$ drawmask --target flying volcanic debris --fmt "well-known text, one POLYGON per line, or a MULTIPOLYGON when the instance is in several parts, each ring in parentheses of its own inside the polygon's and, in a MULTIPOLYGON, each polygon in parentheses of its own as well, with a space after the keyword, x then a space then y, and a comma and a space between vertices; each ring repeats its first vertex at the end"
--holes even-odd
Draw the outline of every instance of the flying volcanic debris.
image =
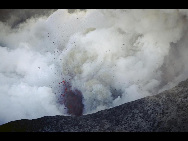
POLYGON ((187 40, 188 34, 187 30, 188 24, 188 10, 167 9, 153 10, 131 9, 127 10, 121 9, 111 10, 102 9, 76 10, 72 12, 68 10, 65 9, 61 10, 54 10, 46 14, 36 14, 25 19, 14 21, 19 17, 14 15, 8 20, 0 21, 0 98, 0 125, 13 120, 38 118, 43 116, 64 115, 71 115, 78 116, 92 113, 120 105, 124 103, 155 94, 171 88, 188 77, 188 54, 187 40))

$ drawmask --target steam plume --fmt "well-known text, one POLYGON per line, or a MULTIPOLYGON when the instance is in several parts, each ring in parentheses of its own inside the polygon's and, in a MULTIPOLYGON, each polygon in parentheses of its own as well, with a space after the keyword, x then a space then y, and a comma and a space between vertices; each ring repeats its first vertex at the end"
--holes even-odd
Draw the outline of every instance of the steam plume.
POLYGON ((115 10, 97 10, 91 9, 89 10, 75 10, 72 14, 66 10, 58 10, 54 12, 49 16, 45 16, 33 17, 19 24, 17 27, 13 28, 5 22, 0 22, 0 54, 1 58, 0 65, 0 123, 4 123, 13 120, 24 118, 36 118, 48 115, 56 115, 60 114, 67 115, 67 107, 59 102, 62 93, 65 93, 65 88, 61 82, 66 81, 71 87, 72 92, 76 90, 80 92, 83 98, 82 102, 84 106, 83 114, 93 113, 104 109, 109 108, 131 101, 147 96, 153 95, 165 90, 171 88, 188 77, 187 52, 188 52, 187 41, 188 34, 187 31, 187 20, 188 10, 115 10))

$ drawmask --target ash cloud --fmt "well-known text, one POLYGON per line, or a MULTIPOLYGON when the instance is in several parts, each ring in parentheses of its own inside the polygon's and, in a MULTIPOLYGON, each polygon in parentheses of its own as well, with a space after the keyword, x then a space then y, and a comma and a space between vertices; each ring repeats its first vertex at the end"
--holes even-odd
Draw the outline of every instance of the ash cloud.
POLYGON ((58 83, 65 80, 70 84, 72 90, 78 90, 82 93, 84 109, 83 114, 87 114, 115 106, 147 96, 153 95, 177 85, 179 82, 188 78, 187 51, 188 53, 187 40, 188 35, 187 30, 187 20, 188 10, 140 10, 100 10, 91 9, 89 10, 76 10, 72 12, 65 10, 57 10, 48 15, 34 16, 14 26, 13 22, 0 22, 0 54, 1 58, 0 67, 0 118, 2 123, 23 118, 36 118, 48 115, 56 115, 60 114, 67 115, 67 111, 64 105, 58 103, 58 99, 64 90, 58 83))
POLYGON ((33 17, 37 18, 38 17, 44 16, 48 16, 53 13, 53 12, 57 10, 58 9, 0 9, 0 21, 5 23, 6 24, 7 24, 13 28, 17 27, 19 24, 24 22, 28 19, 32 18, 33 17))

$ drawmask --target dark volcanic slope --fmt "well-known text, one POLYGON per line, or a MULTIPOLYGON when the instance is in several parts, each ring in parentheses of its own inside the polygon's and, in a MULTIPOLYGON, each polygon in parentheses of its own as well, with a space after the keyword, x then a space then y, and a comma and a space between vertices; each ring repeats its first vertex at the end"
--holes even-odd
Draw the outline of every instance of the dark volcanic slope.
POLYGON ((143 132, 147 131, 151 132, 164 131, 188 131, 188 79, 187 81, 182 82, 174 88, 157 95, 140 99, 133 102, 127 103, 117 107, 106 110, 101 111, 93 114, 79 117, 57 116, 47 117, 43 117, 38 119, 30 120, 20 120, 11 122, 0 126, 0 131, 32 131, 37 132, 35 131, 66 132, 79 132, 84 131, 88 132, 99 131, 139 131, 143 132))

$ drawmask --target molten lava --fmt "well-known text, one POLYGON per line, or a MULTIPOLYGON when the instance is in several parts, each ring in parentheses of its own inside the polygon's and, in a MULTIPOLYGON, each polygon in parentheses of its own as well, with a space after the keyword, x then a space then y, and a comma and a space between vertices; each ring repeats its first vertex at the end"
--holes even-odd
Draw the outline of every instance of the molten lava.
POLYGON ((63 83, 64 92, 65 93, 61 94, 62 104, 64 104, 67 109, 67 113, 71 115, 78 116, 84 115, 83 114, 83 110, 84 106, 82 102, 83 97, 81 92, 80 91, 76 89, 77 90, 71 90, 71 87, 69 83, 65 81, 63 81, 60 83, 59 84, 63 83))

